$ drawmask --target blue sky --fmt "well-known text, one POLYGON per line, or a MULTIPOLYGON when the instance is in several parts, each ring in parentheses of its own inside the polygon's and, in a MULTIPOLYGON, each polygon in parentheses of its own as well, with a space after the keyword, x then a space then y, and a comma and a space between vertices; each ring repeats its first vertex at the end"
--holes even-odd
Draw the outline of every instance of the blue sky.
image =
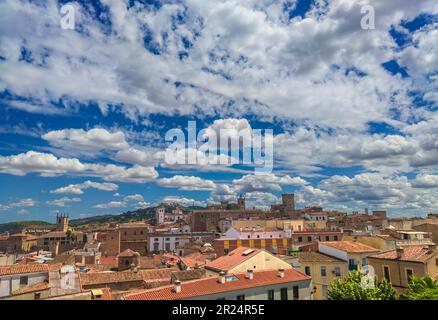
POLYGON ((73 217, 113 214, 157 204, 163 201, 202 205, 226 199, 232 201, 240 194, 245 194, 249 205, 264 209, 279 201, 282 192, 296 192, 297 207, 321 205, 326 208, 344 210, 385 209, 393 215, 421 215, 436 211, 438 203, 438 116, 437 112, 438 62, 438 7, 435 1, 380 0, 348 1, 270 0, 102 1, 25 1, 5 0, 0 5, 0 184, 0 222, 35 219, 51 221, 57 212, 68 212, 73 217), (197 128, 217 132, 222 128, 235 130, 273 129, 274 168, 271 174, 255 175, 253 165, 191 166, 166 164, 163 154, 166 147, 165 132, 175 128, 186 129, 188 121, 196 120, 197 128), (60 7, 68 3, 75 7, 75 30, 65 30, 60 27, 60 7), (361 29, 361 7, 371 5, 375 12, 375 29, 361 29))

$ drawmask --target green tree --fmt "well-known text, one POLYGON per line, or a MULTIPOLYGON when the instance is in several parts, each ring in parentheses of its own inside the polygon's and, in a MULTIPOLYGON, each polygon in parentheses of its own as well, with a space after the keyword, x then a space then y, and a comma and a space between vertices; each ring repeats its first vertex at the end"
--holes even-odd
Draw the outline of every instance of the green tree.
POLYGON ((395 291, 390 282, 385 279, 379 283, 375 277, 374 280, 374 286, 369 286, 371 287, 364 286, 363 274, 358 271, 351 271, 344 276, 343 278, 334 280, 328 290, 328 299, 331 300, 395 300, 397 296, 395 291))
POLYGON ((410 280, 408 289, 406 291, 401 297, 401 299, 416 300, 438 300, 438 281, 431 278, 430 276, 420 277, 413 276, 410 280))

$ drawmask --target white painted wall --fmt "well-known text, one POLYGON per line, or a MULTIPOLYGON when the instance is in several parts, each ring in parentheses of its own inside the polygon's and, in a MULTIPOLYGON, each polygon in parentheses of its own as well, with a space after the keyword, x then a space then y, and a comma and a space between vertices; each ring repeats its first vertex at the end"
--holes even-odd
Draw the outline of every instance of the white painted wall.
POLYGON ((320 243, 319 244, 319 251, 324 254, 326 254, 330 256, 335 257, 344 261, 348 261, 348 254, 345 252, 329 246, 324 245, 320 243))

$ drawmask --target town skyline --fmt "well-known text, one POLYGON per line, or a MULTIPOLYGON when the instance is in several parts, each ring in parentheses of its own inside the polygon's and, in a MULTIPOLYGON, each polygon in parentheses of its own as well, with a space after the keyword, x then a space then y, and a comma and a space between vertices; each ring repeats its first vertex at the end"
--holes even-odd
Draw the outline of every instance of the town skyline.
MULTIPOLYGON (((316 205, 339 211, 387 210, 389 216, 425 216, 438 208, 438 150, 436 56, 437 8, 434 1, 364 1, 363 5, 354 1, 283 1, 258 3, 254 1, 128 1, 124 5, 111 1, 22 1, 6 0, 0 5, 3 18, 0 22, 0 179, 0 223, 21 220, 50 220, 60 212, 69 212, 73 218, 122 213, 166 202, 204 206, 224 200, 235 201, 240 193, 245 195, 248 206, 265 209, 281 201, 281 193, 296 193, 296 207, 316 205), (273 161, 271 173, 256 175, 254 165, 246 163, 230 165, 170 164, 165 162, 166 132, 179 129, 187 134, 189 121, 197 121, 197 132, 217 133, 226 128, 235 140, 242 131, 272 130, 273 161), (64 17, 74 13, 74 18, 66 22, 64 17)), ((231 157, 218 151, 218 159, 231 157)))

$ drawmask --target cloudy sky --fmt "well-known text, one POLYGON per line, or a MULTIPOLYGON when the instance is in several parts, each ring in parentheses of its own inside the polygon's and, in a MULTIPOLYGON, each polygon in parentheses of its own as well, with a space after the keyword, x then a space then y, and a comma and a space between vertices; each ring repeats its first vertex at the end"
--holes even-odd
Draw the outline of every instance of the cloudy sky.
POLYGON ((2 0, 0 7, 0 222, 34 219, 52 220, 56 212, 67 212, 74 217, 123 212, 165 201, 201 205, 246 194, 249 205, 264 208, 279 201, 282 192, 296 192, 297 208, 317 204, 330 209, 346 210, 385 209, 393 215, 421 215, 438 209, 438 55, 438 3, 434 0, 189 0, 183 1, 129 0, 58 1, 52 0, 2 0), (196 120, 198 130, 217 132, 222 128, 233 130, 273 129, 274 168, 271 174, 255 175, 252 165, 172 165, 164 161, 165 133, 172 128, 186 129, 189 120, 196 120), (75 7, 75 30, 61 29, 61 7, 68 3, 75 7), (375 13, 375 29, 362 29, 361 23, 366 5, 371 5, 375 13))

